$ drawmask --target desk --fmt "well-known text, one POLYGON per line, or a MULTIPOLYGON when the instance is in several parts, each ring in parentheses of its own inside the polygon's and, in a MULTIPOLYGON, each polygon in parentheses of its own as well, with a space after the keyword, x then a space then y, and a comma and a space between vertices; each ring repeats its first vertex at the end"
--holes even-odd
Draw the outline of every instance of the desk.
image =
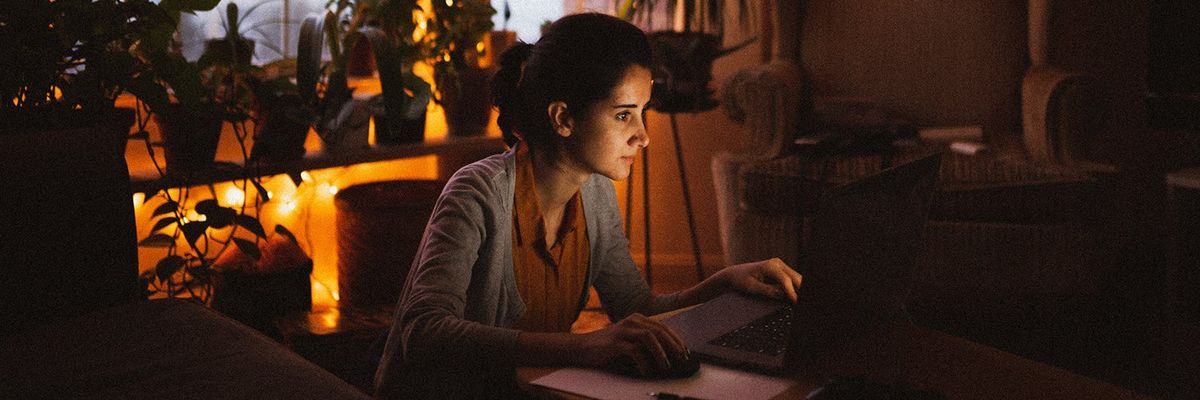
POLYGON ((1174 172, 1167 175, 1168 194, 1173 226, 1171 234, 1171 246, 1167 285, 1168 305, 1171 317, 1193 324, 1200 324, 1200 256, 1200 190, 1200 166, 1174 172))
MULTIPOLYGON (((1128 390, 1004 352, 999 350, 908 323, 893 323, 855 341, 843 352, 821 363, 820 372, 812 371, 796 373, 794 386, 779 395, 776 399, 801 399, 825 381, 824 376, 850 376, 861 375, 880 383, 903 383, 918 389, 931 389, 943 393, 950 399, 1014 399, 1037 398, 1122 399, 1147 398, 1128 390)), ((520 382, 528 387, 528 383, 555 371, 551 368, 520 368, 517 372, 520 382)), ((538 396, 554 398, 574 398, 568 394, 537 387, 530 388, 538 396)))

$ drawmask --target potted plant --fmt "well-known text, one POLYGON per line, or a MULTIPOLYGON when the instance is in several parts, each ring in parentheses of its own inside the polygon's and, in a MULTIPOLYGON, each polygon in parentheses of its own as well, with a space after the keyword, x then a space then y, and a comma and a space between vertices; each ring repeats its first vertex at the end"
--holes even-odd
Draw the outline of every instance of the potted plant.
POLYGON ((359 149, 368 145, 369 111, 365 106, 360 106, 353 98, 354 89, 348 86, 346 54, 342 51, 344 44, 357 39, 358 35, 347 35, 342 27, 351 25, 349 21, 344 21, 338 16, 344 14, 350 2, 340 2, 337 11, 328 11, 323 15, 310 15, 302 22, 298 44, 296 81, 298 95, 307 114, 308 120, 324 143, 325 151, 339 151, 359 149), (331 63, 322 63, 322 55, 327 43, 332 57, 331 63))
MULTIPOLYGON (((236 29, 229 29, 224 39, 211 43, 197 61, 188 61, 180 52, 165 48, 147 55, 150 63, 154 65, 154 76, 159 84, 134 88, 133 92, 154 114, 160 128, 167 175, 184 176, 203 172, 212 166, 223 124, 230 122, 239 141, 244 143, 249 131, 247 127, 255 98, 251 82, 257 69, 249 63, 252 46, 236 29)), ((228 3, 227 10, 231 28, 237 27, 238 10, 236 3, 228 3)))
MULTIPOLYGON (((682 7, 681 19, 672 24, 675 29, 652 31, 647 35, 657 64, 652 72, 654 80, 651 108, 667 113, 708 111, 716 107, 718 103, 713 97, 714 91, 710 88, 712 61, 747 46, 757 39, 752 38, 728 48, 721 49, 724 33, 724 11, 727 0, 624 0, 618 10, 618 16, 627 20, 636 20, 652 26, 656 5, 665 3, 667 15, 676 15, 674 10, 682 7)), ((749 1, 737 0, 738 14, 744 27, 748 21, 749 1)))
POLYGON ((0 98, 0 126, 5 132, 68 129, 99 125, 111 127, 123 125, 126 130, 132 122, 132 111, 116 111, 114 105, 117 97, 125 90, 152 84, 152 66, 143 55, 166 47, 173 31, 174 22, 181 12, 212 8, 218 0, 203 0, 185 3, 169 2, 160 6, 148 0, 61 0, 52 2, 22 2, 6 5, 0 9, 0 47, 5 55, 0 61, 0 98))
POLYGON ((252 162, 281 162, 302 159, 305 153, 304 143, 311 124, 313 114, 301 97, 298 86, 285 76, 270 78, 254 76, 250 80, 250 85, 255 97, 254 140, 249 159, 252 162))
POLYGON ((486 50, 485 37, 493 28, 492 17, 496 12, 488 0, 460 0, 451 2, 432 1, 434 14, 431 22, 437 27, 434 42, 434 74, 440 96, 436 100, 443 107, 449 135, 454 136, 482 135, 490 117, 489 81, 493 72, 480 64, 481 53, 486 50))
POLYGON ((20 211, 26 218, 7 221, 6 226, 19 234, 20 240, 4 240, 4 279, 22 283, 13 297, 6 293, 3 302, 15 299, 10 308, 22 310, 8 322, 15 326, 26 325, 25 315, 40 319, 51 313, 75 313, 127 301, 137 296, 137 253, 125 245, 133 237, 133 215, 128 188, 114 187, 113 182, 129 182, 124 156, 130 124, 134 122, 133 110, 118 110, 117 97, 134 87, 154 85, 152 65, 143 55, 168 45, 179 13, 187 10, 212 8, 217 0, 154 2, 150 0, 58 0, 5 2, 0 8, 0 135, 0 147, 5 149, 0 175, 5 179, 4 208, 20 211), (114 210, 98 218, 92 218, 97 210, 114 210), (103 223, 79 225, 81 219, 103 223), (61 248, 60 243, 73 243, 68 249, 61 248), (82 278, 62 280, 63 275, 82 278))
MULTIPOLYGON (((288 119, 289 97, 298 95, 298 90, 286 78, 266 76, 265 70, 250 63, 253 44, 241 35, 240 22, 242 15, 234 2, 226 7, 226 34, 224 38, 209 42, 200 58, 193 62, 170 48, 159 49, 145 57, 153 66, 154 85, 136 88, 134 92, 157 119, 163 139, 161 144, 151 142, 148 135, 142 135, 155 167, 160 166, 154 149, 162 146, 167 165, 165 177, 187 179, 191 174, 202 175, 215 168, 255 168, 252 161, 295 157, 294 133, 301 128, 299 150, 303 155, 302 134, 307 131, 307 123, 297 124, 288 119), (226 122, 230 123, 242 156, 242 165, 213 162, 222 127, 226 122), (257 153, 248 152, 247 143, 251 132, 256 132, 261 142, 256 144, 257 153), (294 137, 273 137, 270 132, 277 130, 289 131, 280 134, 294 137)), ((147 294, 187 298, 207 304, 216 289, 214 284, 222 272, 215 269, 218 258, 236 251, 253 260, 261 258, 260 246, 268 236, 257 217, 258 209, 271 198, 258 177, 251 177, 235 182, 246 201, 235 204, 220 204, 213 185, 208 185, 208 196, 197 195, 193 189, 161 190, 146 197, 163 199, 150 216, 153 223, 148 236, 139 242, 139 246, 165 248, 166 255, 140 277, 147 294)), ((276 232, 291 236, 282 226, 276 226, 276 232)), ((145 130, 145 121, 139 120, 139 128, 145 130)))

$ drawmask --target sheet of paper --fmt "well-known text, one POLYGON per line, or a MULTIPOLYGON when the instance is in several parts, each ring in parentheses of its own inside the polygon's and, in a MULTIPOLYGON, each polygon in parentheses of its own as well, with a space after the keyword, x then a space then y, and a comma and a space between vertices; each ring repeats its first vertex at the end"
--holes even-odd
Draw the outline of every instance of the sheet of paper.
POLYGON ((731 399, 753 400, 758 399, 769 399, 789 388, 795 382, 785 379, 740 371, 702 363, 701 369, 692 377, 674 380, 647 381, 610 374, 602 371, 590 369, 564 368, 531 382, 532 384, 597 399, 652 399, 651 393, 662 392, 708 400, 731 399))

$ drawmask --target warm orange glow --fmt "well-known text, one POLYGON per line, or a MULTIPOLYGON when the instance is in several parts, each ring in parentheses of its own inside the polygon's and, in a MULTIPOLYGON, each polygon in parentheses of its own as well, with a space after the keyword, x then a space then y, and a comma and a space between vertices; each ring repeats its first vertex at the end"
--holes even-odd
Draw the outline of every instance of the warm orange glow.
MULTIPOLYGON (((240 181, 215 184, 216 199, 224 206, 236 207, 245 202, 247 214, 257 216, 270 235, 276 225, 282 225, 297 236, 301 247, 314 261, 312 278, 313 309, 317 311, 336 306, 339 299, 337 265, 337 219, 336 196, 345 189, 358 184, 401 179, 439 179, 438 156, 430 155, 414 158, 367 163, 300 172, 300 187, 285 175, 262 177, 263 193, 240 181), (255 198, 268 195, 271 200, 255 211, 255 198)), ((142 204, 135 209, 139 240, 149 236, 149 230, 159 218, 151 218, 152 211, 166 200, 160 195, 147 198, 143 193, 132 196, 135 205, 142 204)), ((132 173, 145 176, 156 171, 143 143, 132 140, 127 148, 126 159, 132 173)), ((444 139, 447 134, 444 113, 440 106, 432 102, 427 109, 425 138, 430 141, 444 139)), ((242 154, 230 126, 226 125, 219 144, 216 160, 240 162, 242 154)), ((183 207, 190 210, 195 203, 212 196, 207 185, 169 191, 173 199, 180 200, 184 193, 189 193, 183 207)), ((167 253, 165 248, 138 247, 140 270, 151 270, 167 253)), ((355 87, 355 97, 360 99, 382 92, 377 78, 351 79, 350 86, 355 87)), ((310 130, 304 146, 308 152, 320 151, 324 145, 316 132, 310 130)), ((428 82, 432 82, 433 68, 429 63, 418 63, 414 68, 414 73, 428 82)), ((151 141, 161 141, 155 121, 150 119, 146 129, 151 134, 151 141)), ((116 103, 132 108, 136 103, 132 96, 122 95, 116 103)), ((199 214, 189 211, 184 222, 203 218, 199 214)), ((488 131, 488 136, 500 136, 493 122, 488 131)), ((190 251, 180 234, 179 251, 190 251)), ((216 236, 223 239, 227 231, 217 231, 216 236)), ((162 154, 158 151, 159 165, 163 167, 162 154)), ((170 228, 162 232, 170 234, 170 228)))
POLYGON ((280 212, 284 214, 288 214, 294 211, 297 207, 298 203, 294 200, 288 200, 282 201, 282 205, 280 207, 280 212))
POLYGON ((139 208, 144 203, 145 199, 145 193, 138 192, 133 194, 132 197, 133 206, 135 210, 139 208))
POLYGON ((313 307, 314 311, 318 311, 336 306, 337 302, 340 298, 337 292, 332 290, 318 278, 314 277, 312 279, 312 291, 313 307))
POLYGON ((225 192, 224 197, 224 204, 231 207, 241 207, 245 202, 245 192, 239 188, 231 185, 225 192))

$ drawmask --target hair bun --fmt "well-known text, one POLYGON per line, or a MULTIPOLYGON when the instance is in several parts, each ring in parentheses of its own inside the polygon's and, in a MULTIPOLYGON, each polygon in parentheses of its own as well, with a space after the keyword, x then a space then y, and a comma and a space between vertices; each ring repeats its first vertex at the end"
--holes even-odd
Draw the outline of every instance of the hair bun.
POLYGON ((501 56, 501 61, 500 63, 503 68, 509 68, 520 69, 522 64, 526 62, 530 55, 533 45, 523 42, 517 42, 509 47, 501 56))
POLYGON ((523 74, 523 66, 530 56, 533 45, 523 42, 518 42, 504 51, 500 58, 500 68, 492 78, 491 88, 492 102, 500 111, 497 121, 506 143, 510 145, 514 144, 518 139, 516 131, 517 125, 517 117, 521 112, 520 108, 521 101, 520 84, 523 74))

